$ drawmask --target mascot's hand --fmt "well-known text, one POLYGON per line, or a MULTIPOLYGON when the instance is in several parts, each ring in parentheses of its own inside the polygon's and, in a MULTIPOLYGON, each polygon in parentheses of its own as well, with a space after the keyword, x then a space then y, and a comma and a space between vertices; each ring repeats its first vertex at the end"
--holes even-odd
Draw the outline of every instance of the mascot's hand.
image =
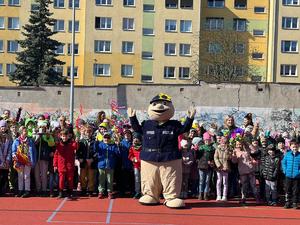
POLYGON ((188 117, 190 118, 194 118, 195 114, 196 114, 196 110, 192 105, 187 112, 188 117))
POLYGON ((128 116, 130 117, 134 117, 136 114, 136 110, 135 110, 130 107, 128 107, 127 112, 128 116))

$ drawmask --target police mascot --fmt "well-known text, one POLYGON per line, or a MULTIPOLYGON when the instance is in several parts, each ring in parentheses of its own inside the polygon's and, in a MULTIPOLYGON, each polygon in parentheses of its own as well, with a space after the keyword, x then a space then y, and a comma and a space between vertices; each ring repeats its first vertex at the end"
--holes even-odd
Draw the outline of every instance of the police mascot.
POLYGON ((178 120, 170 120, 174 115, 175 110, 170 96, 163 94, 158 94, 150 102, 148 109, 149 120, 144 120, 140 126, 136 116, 136 111, 131 108, 128 108, 128 115, 134 131, 141 133, 143 136, 143 147, 140 154, 141 164, 141 187, 143 196, 139 200, 140 203, 144 205, 152 205, 159 204, 159 199, 161 192, 163 195, 165 200, 164 204, 170 208, 181 208, 185 207, 184 201, 178 198, 181 192, 182 176, 182 160, 181 153, 178 148, 178 136, 183 133, 187 132, 191 129, 195 113, 196 113, 195 109, 192 107, 187 111, 188 116, 183 126, 178 120))

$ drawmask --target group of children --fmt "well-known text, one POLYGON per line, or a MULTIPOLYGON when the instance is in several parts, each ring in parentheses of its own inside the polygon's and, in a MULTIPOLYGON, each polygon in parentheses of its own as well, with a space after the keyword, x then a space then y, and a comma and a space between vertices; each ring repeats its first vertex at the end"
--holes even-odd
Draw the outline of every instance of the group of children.
MULTIPOLYGON (((54 196, 57 188, 59 198, 63 198, 65 189, 69 198, 73 198, 73 190, 77 189, 82 196, 97 196, 101 199, 105 197, 114 198, 117 192, 119 196, 131 194, 135 198, 139 198, 141 194, 141 186, 140 177, 141 171, 140 152, 142 148, 142 138, 141 134, 133 132, 129 124, 123 124, 121 129, 115 117, 108 119, 103 111, 99 112, 97 120, 93 125, 80 120, 74 127, 66 123, 66 118, 62 115, 58 121, 51 121, 48 115, 41 115, 21 121, 10 118, 10 112, 6 109, 0 121, 0 195, 5 194, 10 189, 16 196, 27 197, 34 194, 40 196, 54 196)), ((230 197, 241 196, 240 203, 245 205, 247 197, 252 195, 258 203, 265 202, 269 205, 274 206, 279 205, 280 195, 285 195, 285 208, 298 208, 300 181, 300 154, 297 141, 287 135, 279 135, 272 137, 269 132, 260 133, 259 123, 253 124, 251 114, 246 114, 242 127, 236 127, 233 116, 227 116, 224 121, 224 125, 218 128, 214 123, 207 129, 195 122, 189 133, 182 135, 178 138, 178 147, 182 154, 183 173, 181 198, 198 197, 199 200, 209 200, 214 197, 217 202, 226 202, 230 197)))

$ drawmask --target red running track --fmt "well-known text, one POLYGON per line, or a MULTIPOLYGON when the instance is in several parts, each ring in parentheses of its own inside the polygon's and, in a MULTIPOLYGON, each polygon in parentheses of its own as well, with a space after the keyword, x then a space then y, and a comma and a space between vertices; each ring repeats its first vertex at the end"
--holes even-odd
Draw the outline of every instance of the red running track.
POLYGON ((186 200, 187 208, 180 210, 169 209, 162 205, 154 206, 142 206, 136 200, 127 198, 119 198, 114 200, 91 198, 82 198, 70 201, 66 199, 61 200, 48 198, 30 198, 26 199, 14 198, 0 198, 0 225, 41 225, 46 224, 51 225, 66 224, 108 224, 131 225, 193 225, 197 224, 222 225, 269 225, 300 225, 300 210, 291 209, 287 210, 280 207, 275 207, 257 206, 253 203, 245 207, 240 207, 237 202, 219 203, 212 201, 207 202, 195 200, 186 200))

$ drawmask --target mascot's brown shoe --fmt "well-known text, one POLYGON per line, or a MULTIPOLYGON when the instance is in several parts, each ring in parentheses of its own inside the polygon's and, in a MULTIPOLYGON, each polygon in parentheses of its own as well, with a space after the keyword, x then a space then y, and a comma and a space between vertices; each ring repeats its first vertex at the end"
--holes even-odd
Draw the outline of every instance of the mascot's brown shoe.
POLYGON ((177 198, 170 200, 166 200, 164 204, 169 208, 180 209, 185 208, 185 204, 183 200, 178 198, 177 198))
POLYGON ((143 205, 158 205, 159 203, 160 202, 153 197, 149 195, 145 195, 143 196, 139 199, 139 203, 143 205))

